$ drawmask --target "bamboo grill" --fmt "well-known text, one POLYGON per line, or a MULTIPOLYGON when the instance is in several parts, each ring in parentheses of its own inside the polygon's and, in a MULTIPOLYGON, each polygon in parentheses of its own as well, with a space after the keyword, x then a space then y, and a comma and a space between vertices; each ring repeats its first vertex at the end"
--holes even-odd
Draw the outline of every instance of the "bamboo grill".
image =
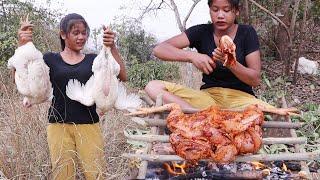
MULTIPOLYGON (((307 139, 305 138, 297 137, 295 129, 299 128, 304 124, 300 123, 292 123, 288 116, 287 118, 286 117, 287 122, 271 121, 266 121, 262 127, 265 128, 271 128, 290 129, 291 135, 293 137, 279 138, 263 138, 263 144, 290 144, 295 145, 295 153, 268 154, 262 154, 250 155, 238 156, 235 161, 238 162, 265 161, 288 160, 301 161, 301 166, 302 170, 306 172, 308 177, 312 178, 311 177, 308 167, 305 161, 312 160, 320 159, 320 152, 304 152, 300 145, 306 144, 307 139)), ((147 135, 128 135, 127 138, 131 140, 135 140, 139 141, 148 142, 147 147, 144 152, 139 154, 135 153, 126 153, 122 156, 131 159, 138 159, 142 160, 139 170, 138 179, 144 179, 146 175, 147 168, 148 162, 158 162, 179 161, 183 161, 184 159, 176 155, 167 155, 155 154, 152 150, 152 146, 154 142, 162 142, 166 143, 169 142, 169 135, 159 135, 159 127, 165 127, 167 122, 163 119, 159 119, 160 115, 156 114, 153 119, 149 118, 143 118, 133 117, 132 120, 142 125, 151 127, 151 134, 147 135)), ((156 106, 160 106, 162 103, 162 98, 159 96, 157 99, 156 106)), ((185 112, 191 113, 187 109, 185 112)), ((284 106, 286 106, 284 99, 284 106)))

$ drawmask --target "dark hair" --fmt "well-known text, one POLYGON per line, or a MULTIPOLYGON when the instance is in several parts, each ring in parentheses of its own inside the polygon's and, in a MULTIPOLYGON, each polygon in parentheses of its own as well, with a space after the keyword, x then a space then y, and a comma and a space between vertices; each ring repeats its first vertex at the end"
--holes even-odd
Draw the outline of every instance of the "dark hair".
MULTIPOLYGON (((84 24, 85 28, 86 28, 87 34, 89 37, 90 29, 87 23, 84 18, 80 15, 75 13, 71 13, 62 18, 60 24, 60 31, 63 31, 66 35, 70 32, 72 28, 75 24, 80 22, 84 24)), ((62 50, 64 50, 65 46, 65 42, 60 35, 60 41, 62 50)))
MULTIPOLYGON (((228 0, 228 1, 231 5, 232 9, 240 10, 239 9, 239 0, 228 0)), ((210 8, 211 7, 213 0, 208 0, 208 4, 210 8)))

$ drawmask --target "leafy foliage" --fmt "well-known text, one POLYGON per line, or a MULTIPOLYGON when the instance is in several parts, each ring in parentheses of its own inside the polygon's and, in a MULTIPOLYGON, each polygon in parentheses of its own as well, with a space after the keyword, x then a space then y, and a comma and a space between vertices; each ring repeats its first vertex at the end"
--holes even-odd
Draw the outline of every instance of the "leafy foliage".
POLYGON ((145 31, 141 26, 141 22, 124 18, 124 19, 119 21, 122 23, 112 25, 113 29, 113 30, 117 32, 117 42, 116 42, 124 59, 126 59, 128 64, 130 65, 136 62, 130 62, 132 56, 136 57, 136 59, 132 59, 139 61, 137 62, 143 63, 148 61, 153 58, 152 55, 152 50, 154 46, 156 43, 156 38, 146 32, 145 31))
POLYGON ((320 104, 316 104, 310 103, 312 104, 305 104, 302 108, 306 111, 302 113, 302 118, 300 119, 292 119, 295 121, 299 122, 304 122, 305 124, 298 132, 299 135, 308 138, 308 144, 306 148, 307 152, 308 151, 320 150, 320 104))
POLYGON ((178 67, 177 65, 153 60, 145 62, 146 63, 139 63, 137 58, 133 56, 131 60, 133 64, 131 66, 128 71, 129 82, 130 86, 135 87, 143 88, 149 81, 157 79, 158 80, 169 80, 178 79, 179 77, 179 72, 178 67))
POLYGON ((270 81, 268 77, 265 72, 263 72, 261 78, 262 76, 262 82, 266 87, 268 89, 264 90, 263 91, 260 87, 258 94, 258 98, 263 100, 264 101, 269 103, 270 104, 275 105, 278 99, 282 97, 282 96, 286 96, 288 95, 286 90, 288 85, 285 77, 280 76, 274 80, 270 81))
POLYGON ((311 14, 315 21, 316 22, 319 24, 320 24, 320 0, 314 0, 312 5, 311 6, 311 14))
POLYGON ((42 51, 54 50, 58 50, 60 46, 59 43, 59 39, 57 35, 58 30, 57 25, 56 19, 60 14, 49 9, 49 7, 45 8, 40 8, 34 7, 31 2, 21 2, 17 0, 0 0, 0 65, 5 64, 8 59, 12 56, 17 46, 17 32, 20 25, 20 19, 25 18, 27 14, 29 14, 29 18, 35 26, 34 28, 33 35, 34 36, 33 40, 37 47, 42 51))
POLYGON ((152 50, 156 42, 156 38, 143 30, 140 22, 139 22, 125 18, 119 22, 122 22, 114 25, 113 23, 112 28, 117 34, 117 38, 116 43, 124 60, 125 60, 128 71, 129 83, 131 87, 143 88, 149 81, 157 79, 158 80, 168 80, 179 79, 179 69, 177 65, 172 64, 160 61, 152 55, 152 50))
MULTIPOLYGON (((304 126, 298 130, 296 130, 298 136, 305 137, 307 138, 307 143, 303 146, 307 152, 312 152, 320 150, 320 103, 310 103, 302 104, 298 108, 302 110, 301 117, 291 117, 292 122, 303 122, 304 126)), ((288 82, 283 78, 279 77, 274 80, 270 80, 264 72, 262 78, 263 85, 265 89, 260 92, 259 98, 264 100, 271 104, 275 104, 278 98, 286 94, 286 97, 290 97, 287 90, 288 82)), ((274 145, 265 145, 260 149, 259 153, 276 154, 288 152, 293 152, 295 151, 293 146, 286 145, 282 144, 276 144, 274 145)), ((317 164, 320 164, 319 160, 317 164)), ((259 91, 263 88, 262 86, 259 91)), ((266 117, 267 119, 270 117, 266 117)))

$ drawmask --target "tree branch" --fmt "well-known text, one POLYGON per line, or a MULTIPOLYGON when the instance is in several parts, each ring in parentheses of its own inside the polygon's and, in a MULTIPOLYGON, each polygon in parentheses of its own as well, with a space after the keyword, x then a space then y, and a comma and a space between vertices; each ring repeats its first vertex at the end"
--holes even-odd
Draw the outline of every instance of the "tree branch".
POLYGON ((186 28, 186 23, 190 16, 192 12, 195 7, 200 1, 201 0, 194 0, 194 2, 190 9, 189 10, 189 11, 183 22, 184 31, 186 28))
POLYGON ((296 21, 298 13, 300 2, 302 0, 296 0, 295 2, 293 11, 291 20, 290 29, 291 36, 294 36, 294 33, 296 21))
POLYGON ((302 24, 300 27, 300 33, 301 31, 300 38, 301 42, 300 43, 298 49, 297 57, 295 63, 294 69, 293 84, 296 84, 297 78, 297 72, 299 61, 299 57, 301 53, 301 49, 304 43, 303 44, 304 40, 302 39, 304 39, 306 32, 306 27, 305 29, 306 24, 307 14, 309 2, 308 1, 310 0, 305 0, 305 5, 303 13, 303 17, 302 24))
POLYGON ((279 55, 280 59, 280 61, 283 61, 283 56, 279 48, 276 43, 272 40, 268 41, 262 37, 259 38, 267 44, 267 45, 271 43, 272 44, 268 46, 273 46, 277 49, 276 50, 279 55))
POLYGON ((143 19, 144 16, 148 13, 152 11, 161 9, 161 7, 165 2, 165 0, 161 0, 161 3, 160 1, 159 5, 156 6, 156 5, 153 4, 154 0, 150 0, 149 4, 144 8, 143 7, 143 12, 141 14, 138 19, 140 20, 143 19), (154 5, 153 7, 150 6, 154 5))
POLYGON ((170 0, 171 5, 173 9, 176 19, 176 21, 181 32, 183 32, 185 29, 185 27, 183 27, 180 16, 177 6, 174 1, 175 0, 170 0))
POLYGON ((271 16, 282 25, 285 29, 287 33, 288 38, 290 42, 289 41, 290 45, 292 40, 291 36, 288 26, 280 19, 275 15, 264 7, 256 2, 257 1, 252 0, 248 0, 252 3, 268 14, 271 16))

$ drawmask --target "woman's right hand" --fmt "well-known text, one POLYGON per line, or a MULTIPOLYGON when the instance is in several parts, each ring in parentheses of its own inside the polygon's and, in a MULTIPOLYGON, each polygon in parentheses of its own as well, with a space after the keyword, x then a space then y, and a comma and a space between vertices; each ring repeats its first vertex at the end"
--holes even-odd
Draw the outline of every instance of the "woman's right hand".
POLYGON ((201 54, 196 52, 193 52, 192 56, 190 56, 190 62, 194 64, 199 70, 208 75, 213 72, 214 68, 215 70, 216 65, 212 58, 205 54, 201 54))
POLYGON ((32 36, 33 26, 35 26, 28 22, 24 22, 20 24, 22 25, 21 26, 18 31, 18 46, 21 46, 31 41, 32 41, 32 36))

